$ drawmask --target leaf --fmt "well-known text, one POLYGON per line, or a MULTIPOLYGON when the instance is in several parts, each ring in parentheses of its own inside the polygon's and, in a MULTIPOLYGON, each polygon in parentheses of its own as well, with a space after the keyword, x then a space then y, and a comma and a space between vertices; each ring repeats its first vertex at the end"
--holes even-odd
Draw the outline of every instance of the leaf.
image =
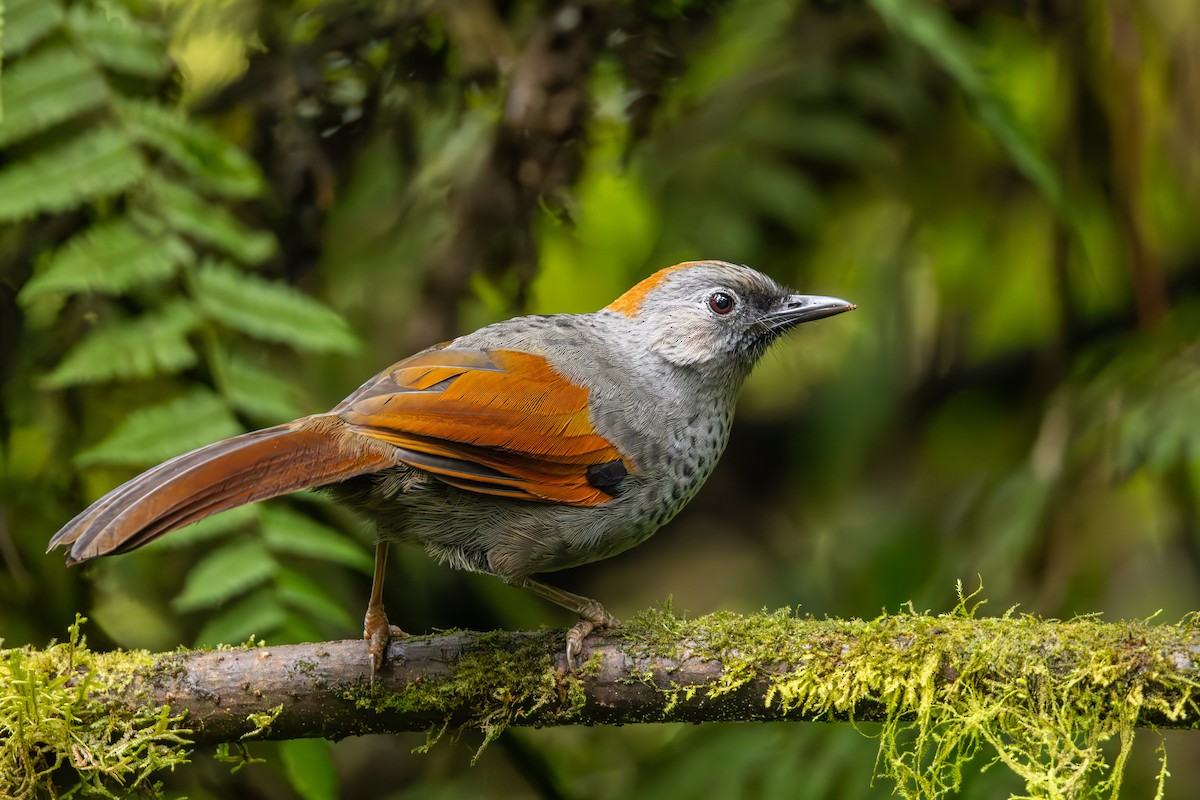
POLYGON ((251 539, 224 545, 206 555, 189 570, 182 592, 171 603, 178 611, 185 612, 216 606, 270 579, 278 569, 278 564, 259 540, 251 539))
POLYGON ((161 404, 136 410, 126 417, 106 439, 75 457, 79 467, 99 464, 139 466, 161 462, 179 454, 239 433, 241 429, 222 400, 204 388, 196 390, 161 404))
POLYGON ((57 3, 46 0, 7 0, 4 4, 4 25, 0 45, 4 57, 10 59, 22 53, 61 24, 62 20, 62 10, 57 3))
POLYGON ((98 325, 67 353, 55 369, 44 378, 43 385, 47 388, 56 389, 68 386, 176 373, 196 363, 196 355, 186 336, 199 324, 199 317, 192 304, 177 298, 158 310, 130 320, 111 321, 98 325))
POLYGON ((1103 454, 1104 458, 1094 460, 1111 462, 1115 480, 1124 480, 1141 468, 1162 475, 1182 464, 1196 463, 1196 454, 1200 452, 1200 417, 1193 412, 1200 403, 1200 342, 1176 343, 1171 335, 1147 334, 1135 343, 1103 354, 1104 365, 1080 384, 1078 391, 1078 408, 1073 412, 1081 428, 1077 438, 1093 453, 1103 454))
POLYGON ((997 139, 1015 165, 1043 194, 1058 213, 1065 217, 1069 216, 1063 185, 1051 164, 990 85, 976 65, 978 59, 969 41, 945 11, 918 0, 870 0, 870 5, 894 29, 923 49, 954 81, 973 103, 978 117, 997 139))
POLYGON ((357 569, 365 573, 371 573, 374 559, 367 553, 362 545, 333 529, 282 505, 263 506, 262 513, 262 531, 266 545, 276 552, 303 556, 315 559, 334 562, 357 569))
POLYGON ((155 548, 176 549, 219 538, 239 529, 258 523, 260 507, 256 505, 247 505, 233 508, 219 513, 196 522, 152 542, 146 549, 155 548))
POLYGON ((111 126, 106 125, 39 152, 0 171, 0 223, 21 219, 40 213, 64 211, 87 201, 116 194, 127 188, 143 176, 143 162, 127 138, 111 126))
POLYGON ((358 349, 358 341, 340 315, 313 299, 285 285, 240 272, 228 264, 222 262, 203 265, 196 273, 195 284, 196 299, 202 311, 208 316, 234 329, 260 339, 287 344, 300 351, 319 352, 352 353, 358 349))
POLYGON ((773 216, 785 225, 796 225, 814 230, 822 218, 824 210, 820 193, 806 173, 774 158, 752 160, 743 171, 744 179, 740 187, 748 202, 759 208, 764 214, 773 216))
POLYGON ((301 416, 301 411, 294 401, 296 392, 292 385, 271 373, 265 365, 253 362, 239 354, 220 351, 213 356, 221 361, 224 372, 223 390, 230 404, 237 410, 258 419, 274 423, 285 421, 301 416))
POLYGON ((251 636, 266 636, 279 628, 286 622, 287 614, 270 589, 264 588, 221 610, 205 624, 196 638, 196 646, 209 647, 224 643, 243 643, 251 636))
POLYGON ((170 67, 166 49, 166 41, 159 29, 134 19, 115 4, 107 4, 102 8, 90 8, 82 4, 76 4, 69 9, 66 26, 71 30, 73 39, 101 64, 112 71, 131 77, 155 80, 165 77, 170 67))
POLYGON ((58 45, 41 48, 33 54, 12 64, 0 78, 0 89, 5 105, 5 113, 0 129, 0 148, 103 104, 106 99, 106 87, 99 77, 93 65, 68 46, 58 45))
POLYGON ((826 162, 842 164, 852 169, 877 166, 894 160, 894 156, 882 137, 860 119, 848 114, 810 110, 804 113, 781 115, 783 124, 776 127, 770 138, 777 139, 777 145, 803 155, 826 162))
POLYGON ((341 628, 349 628, 355 626, 355 620, 345 608, 327 593, 322 585, 307 576, 292 570, 284 568, 277 573, 275 580, 276 591, 280 600, 287 605, 313 616, 323 619, 341 628))
POLYGON ((245 264, 258 264, 273 255, 276 249, 276 241, 271 234, 254 230, 244 225, 222 206, 210 202, 186 187, 157 175, 149 181, 149 193, 153 199, 152 206, 169 226, 201 243, 211 245, 245 264))
POLYGON ((339 796, 338 781, 332 760, 329 742, 324 739, 309 738, 285 740, 279 746, 285 774, 295 791, 305 800, 335 800, 339 796))
POLYGON ((133 136, 143 144, 161 152, 198 181, 201 186, 221 195, 229 197, 248 197, 260 194, 265 185, 255 162, 234 144, 195 120, 190 120, 179 110, 166 108, 151 101, 121 101, 118 107, 133 136))
POLYGON ((163 280, 174 274, 180 265, 189 264, 194 260, 193 251, 184 240, 166 231, 154 235, 146 233, 128 218, 118 218, 89 227, 56 250, 21 290, 19 298, 26 305, 35 298, 50 293, 93 293, 116 294, 163 280))

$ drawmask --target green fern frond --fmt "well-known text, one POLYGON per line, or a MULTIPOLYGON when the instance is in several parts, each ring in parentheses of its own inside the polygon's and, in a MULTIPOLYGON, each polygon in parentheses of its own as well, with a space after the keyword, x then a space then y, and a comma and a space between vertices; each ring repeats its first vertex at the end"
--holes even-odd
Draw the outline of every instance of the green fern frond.
POLYGON ((166 460, 184 452, 239 433, 242 429, 221 399, 206 389, 196 389, 167 402, 134 411, 104 440, 76 456, 77 465, 143 466, 166 460))
POLYGON ((268 547, 280 553, 305 556, 322 561, 339 563, 369 574, 373 567, 373 560, 361 543, 356 542, 339 532, 285 506, 279 504, 263 506, 261 513, 262 534, 268 547))
POLYGON ((342 317, 327 307, 290 287, 241 272, 226 263, 208 263, 197 269, 194 282, 195 298, 203 313, 235 330, 263 340, 287 344, 298 350, 313 352, 354 353, 360 344, 342 317))
POLYGON ((123 320, 104 323, 98 326, 70 350, 60 363, 44 380, 45 387, 53 389, 117 379, 145 378, 154 375, 176 373, 195 364, 198 357, 186 337, 201 321, 195 308, 185 300, 177 299, 159 310, 132 320, 123 320))
POLYGON ((1135 343, 1103 354, 1103 365, 1092 374, 1079 378, 1074 400, 1078 406, 1073 415, 1080 421, 1078 438, 1081 451, 1096 454, 1094 461, 1112 471, 1114 479, 1121 480, 1143 469, 1159 474, 1167 474, 1179 464, 1195 463, 1195 454, 1200 453, 1200 418, 1193 412, 1200 404, 1200 345, 1189 342, 1182 344, 1176 340, 1177 332, 1172 331, 1152 340, 1149 335, 1135 343))
POLYGON ((127 100, 118 102, 122 117, 134 137, 143 144, 160 152, 185 171, 204 188, 219 195, 234 198, 254 197, 262 192, 264 184, 257 166, 240 148, 197 122, 189 119, 180 112, 145 100, 127 100))
MULTIPOLYGON (((73 0, 0 0, 0 12, 8 15, 0 40, 11 63, 0 79, 0 92, 11 113, 0 127, 0 148, 8 147, 0 164, 0 227, 44 244, 35 272, 18 295, 29 314, 60 331, 66 349, 77 313, 58 315, 73 296, 91 295, 85 302, 101 321, 71 347, 39 385, 52 390, 104 381, 129 383, 157 375, 174 375, 204 359, 220 392, 195 387, 169 401, 132 409, 106 438, 75 455, 75 466, 142 467, 238 433, 242 427, 234 411, 272 421, 298 416, 291 387, 256 366, 253 349, 280 342, 294 350, 349 353, 359 345, 340 315, 293 289, 242 272, 275 256, 279 245, 271 233, 243 223, 228 202, 261 196, 266 184, 255 162, 236 145, 163 100, 170 70, 166 27, 133 19, 126 4, 73 0), (116 298, 132 293, 141 314, 127 315, 116 298), (202 253, 225 259, 196 266, 202 253), (194 335, 220 326, 223 335, 194 335)), ((288 510, 264 511, 256 506, 207 519, 166 541, 178 545, 206 540, 216 548, 192 567, 175 605, 182 610, 222 607, 199 635, 205 643, 303 628, 299 611, 345 626, 350 618, 324 590, 296 573, 275 582, 283 553, 297 552, 367 572, 372 566, 364 547, 344 535, 288 510)), ((196 376, 182 375, 170 383, 196 387, 196 376)), ((156 403, 150 390, 142 403, 156 403)))
POLYGON ((129 77, 157 80, 165 77, 170 67, 164 31, 132 18, 119 5, 109 3, 100 8, 74 4, 67 14, 66 24, 73 34, 72 38, 105 68, 129 77))
POLYGON ((28 57, 15 61, 0 78, 0 91, 6 107, 6 113, 0 126, 0 148, 102 105, 106 99, 106 87, 89 61, 64 43, 39 49, 28 57))
POLYGON ((325 585, 299 572, 285 568, 279 571, 275 577, 275 593, 284 604, 297 610, 308 616, 322 619, 341 628, 351 628, 357 623, 341 603, 329 595, 325 585))
POLYGON ((279 568, 279 564, 259 541, 252 539, 228 543, 204 556, 189 572, 183 589, 173 602, 173 606, 180 611, 190 611, 217 606, 229 599, 269 580, 279 568))
POLYGON ((5 7, 5 21, 3 35, 0 45, 6 58, 10 59, 23 53, 62 24, 63 18, 62 9, 58 4, 49 0, 7 0, 5 7))
POLYGON ((66 211, 88 201, 114 195, 128 188, 144 175, 143 161, 126 136, 111 126, 102 126, 75 138, 45 149, 0 171, 0 222, 8 222, 30 217, 40 213, 66 211))
POLYGON ((35 298, 52 293, 91 293, 116 294, 164 280, 175 274, 179 266, 193 263, 195 256, 189 245, 179 237, 165 231, 154 234, 147 233, 127 217, 119 217, 94 226, 75 236, 53 253, 20 292, 19 299, 26 306, 35 298))
POLYGON ((1070 214, 1062 181, 1050 162, 988 82, 984 74, 977 66, 978 57, 972 52, 972 45, 945 10, 920 0, 870 0, 871 7, 896 31, 924 50, 933 61, 940 66, 974 105, 976 115, 1006 151, 1012 163, 1046 198, 1057 212, 1067 218, 1070 214))
POLYGON ((302 414, 294 400, 296 392, 291 384, 273 374, 261 365, 237 354, 222 351, 213 355, 220 360, 224 378, 221 387, 224 394, 234 409, 257 419, 275 423, 296 418, 302 414))
POLYGON ((233 508, 189 525, 153 542, 148 548, 177 549, 220 538, 240 529, 248 529, 259 521, 260 504, 254 504, 233 508))
POLYGON ((182 184, 157 177, 149 184, 155 210, 169 226, 199 242, 217 249, 242 263, 250 265, 261 263, 276 252, 276 241, 271 234, 251 229, 244 225, 222 206, 212 203, 182 184))

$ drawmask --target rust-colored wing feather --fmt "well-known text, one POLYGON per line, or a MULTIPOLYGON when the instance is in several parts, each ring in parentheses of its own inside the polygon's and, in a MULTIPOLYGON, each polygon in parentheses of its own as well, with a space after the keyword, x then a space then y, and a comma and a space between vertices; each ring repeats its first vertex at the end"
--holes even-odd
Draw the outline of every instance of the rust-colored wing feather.
POLYGON ((570 383, 539 355, 517 351, 443 348, 426 352, 402 361, 351 396, 336 411, 353 431, 400 447, 399 460, 434 474, 447 483, 468 490, 502 496, 586 506, 607 502, 613 495, 589 483, 587 469, 616 461, 630 467, 616 447, 593 430, 588 413, 588 390, 570 383))

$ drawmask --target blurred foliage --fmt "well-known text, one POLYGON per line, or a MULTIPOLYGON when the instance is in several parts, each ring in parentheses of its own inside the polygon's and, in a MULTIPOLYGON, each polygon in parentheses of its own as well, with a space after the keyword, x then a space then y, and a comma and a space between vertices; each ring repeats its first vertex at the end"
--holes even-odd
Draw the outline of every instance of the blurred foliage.
MULTIPOLYGON (((775 349, 748 384, 730 450, 706 489, 678 520, 636 551, 561 577, 623 617, 668 595, 691 612, 798 605, 817 614, 870 616, 908 601, 940 611, 953 605, 955 579, 980 577, 993 604, 1049 615, 1181 616, 1200 600, 1200 225, 1200 6, 1189 0, 1007 0, 567 2, 267 0, 3 0, 0 16, 0 634, 8 645, 45 641, 85 610, 114 645, 157 647, 264 636, 273 642, 353 635, 369 579, 368 533, 317 495, 220 515, 130 556, 70 571, 42 551, 49 536, 78 509, 142 467, 223 435, 329 407, 375 371, 417 348, 513 313, 593 310, 659 265, 705 256, 752 264, 804 290, 853 298, 860 311, 798 332, 775 349)), ((870 782, 875 747, 869 726, 716 725, 608 730, 510 731, 470 770, 470 742, 409 756, 421 737, 369 738, 325 748, 299 743, 268 753, 268 767, 199 762, 172 779, 188 797, 299 796, 782 797, 885 797, 892 787, 870 782)), ((393 564, 388 605, 407 628, 563 625, 559 613, 490 579, 449 573, 410 551, 393 564)), ((1200 781, 1200 741, 1167 733, 1171 796, 1200 781)), ((1142 737, 1127 770, 1123 797, 1150 795, 1158 769, 1152 737, 1142 737)), ((1011 774, 965 769, 962 797, 995 797, 1022 790, 1011 774)))

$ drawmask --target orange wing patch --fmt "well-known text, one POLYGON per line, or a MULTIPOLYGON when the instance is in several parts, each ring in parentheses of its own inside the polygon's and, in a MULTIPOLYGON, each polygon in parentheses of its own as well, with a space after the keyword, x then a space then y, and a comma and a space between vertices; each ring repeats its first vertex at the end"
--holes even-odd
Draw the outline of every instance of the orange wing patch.
POLYGON ((585 506, 606 502, 613 496, 588 481, 588 468, 614 461, 626 463, 619 451, 592 428, 587 409, 588 390, 570 383, 541 356, 517 351, 445 349, 422 353, 399 363, 351 397, 339 414, 354 431, 400 447, 399 460, 434 474, 450 485, 480 493, 585 506))

